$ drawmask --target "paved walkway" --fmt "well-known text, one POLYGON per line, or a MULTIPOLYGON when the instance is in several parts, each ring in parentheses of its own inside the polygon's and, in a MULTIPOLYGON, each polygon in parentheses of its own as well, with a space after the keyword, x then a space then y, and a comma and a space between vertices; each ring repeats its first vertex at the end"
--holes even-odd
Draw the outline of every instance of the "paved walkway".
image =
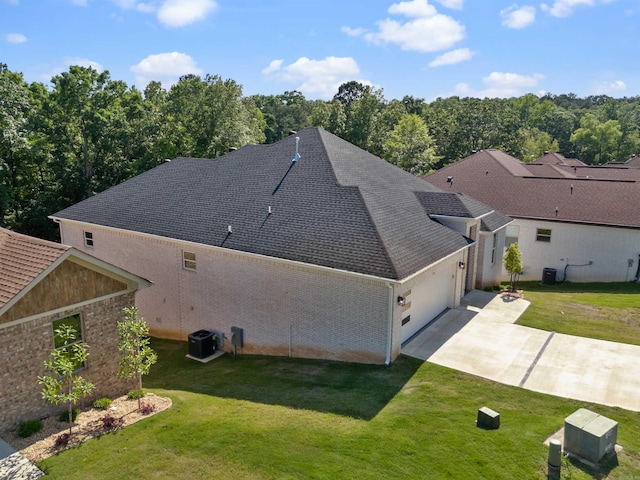
POLYGON ((0 439, 0 479, 5 480, 35 480, 44 476, 43 472, 25 458, 24 456, 17 452, 8 444, 4 440, 0 439))
POLYGON ((634 411, 640 411, 640 346, 629 345, 549 332, 513 324, 530 303, 523 299, 508 299, 485 291, 472 291, 464 298, 460 307, 450 310, 412 339, 401 349, 404 354, 499 382, 553 395, 606 405, 617 406, 634 411))

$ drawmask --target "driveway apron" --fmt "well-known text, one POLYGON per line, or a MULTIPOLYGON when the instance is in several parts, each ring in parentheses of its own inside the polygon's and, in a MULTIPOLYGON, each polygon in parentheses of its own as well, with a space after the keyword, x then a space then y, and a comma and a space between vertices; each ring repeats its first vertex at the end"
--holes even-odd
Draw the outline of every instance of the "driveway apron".
POLYGON ((513 324, 529 305, 528 301, 481 291, 473 291, 466 295, 458 308, 450 310, 411 339, 402 348, 401 353, 447 367, 503 383, 557 396, 640 411, 640 346, 629 345, 561 334, 539 330, 513 324))

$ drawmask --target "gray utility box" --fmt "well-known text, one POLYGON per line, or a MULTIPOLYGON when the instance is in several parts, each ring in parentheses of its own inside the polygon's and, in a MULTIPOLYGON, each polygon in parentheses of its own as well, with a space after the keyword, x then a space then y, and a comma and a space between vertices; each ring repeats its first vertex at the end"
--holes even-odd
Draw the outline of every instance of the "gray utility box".
POLYGON ((478 410, 477 421, 477 427, 485 429, 498 429, 500 426, 500 414, 485 406, 484 406, 478 410))
POLYGON ((598 463, 608 454, 614 452, 617 436, 618 423, 612 420, 583 408, 581 408, 565 419, 564 428, 564 450, 573 453, 594 463, 598 463))

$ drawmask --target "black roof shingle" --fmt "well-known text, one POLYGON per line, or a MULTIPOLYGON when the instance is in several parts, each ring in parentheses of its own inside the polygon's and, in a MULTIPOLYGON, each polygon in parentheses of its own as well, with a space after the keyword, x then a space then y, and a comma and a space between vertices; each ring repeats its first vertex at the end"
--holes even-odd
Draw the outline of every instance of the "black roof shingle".
MULTIPOLYGON (((398 280, 406 277, 468 245, 466 238, 431 219, 418 197, 426 192, 437 196, 449 194, 321 129, 313 127, 299 131, 301 160, 294 162, 295 138, 290 136, 274 144, 246 146, 214 160, 178 158, 57 213, 51 217, 72 220, 296 261, 398 280)), ((492 212, 487 206, 474 204, 474 214, 492 212)))

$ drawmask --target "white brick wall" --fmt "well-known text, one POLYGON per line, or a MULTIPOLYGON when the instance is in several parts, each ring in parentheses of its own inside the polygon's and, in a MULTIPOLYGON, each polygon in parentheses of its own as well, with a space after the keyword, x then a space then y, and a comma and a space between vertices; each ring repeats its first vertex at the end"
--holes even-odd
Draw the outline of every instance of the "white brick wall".
MULTIPOLYGON (((344 360, 371 363, 385 362, 387 343, 389 289, 383 280, 323 269, 247 254, 99 227, 84 227, 79 223, 62 221, 61 225, 62 241, 95 256, 154 282, 153 286, 138 293, 136 303, 155 336, 186 340, 189 333, 204 328, 221 332, 226 336, 225 349, 231 350, 230 329, 234 325, 244 329, 244 352, 344 360), (196 272, 182 269, 182 249, 196 253, 196 272), (84 247, 83 234, 84 229, 93 231, 94 248, 84 247)), ((399 344, 393 348, 399 354, 399 344)))

